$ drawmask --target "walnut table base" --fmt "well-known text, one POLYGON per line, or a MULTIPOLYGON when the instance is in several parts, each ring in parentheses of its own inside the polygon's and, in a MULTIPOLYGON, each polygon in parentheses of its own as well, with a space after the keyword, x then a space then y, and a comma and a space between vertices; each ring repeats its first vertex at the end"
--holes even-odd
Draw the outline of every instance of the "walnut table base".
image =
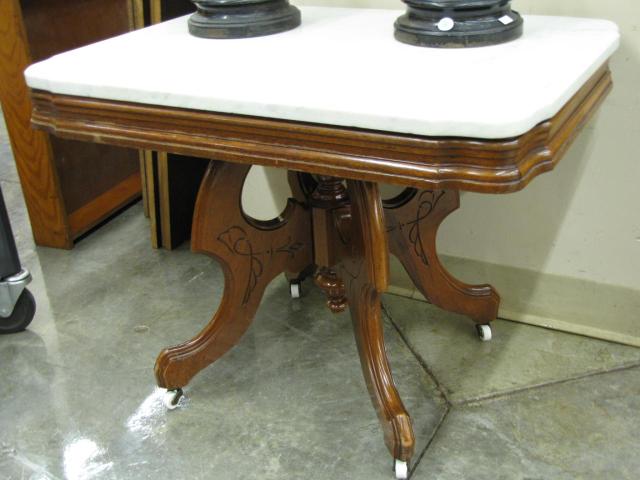
POLYGON ((405 462, 410 460, 414 452, 414 436, 410 418, 395 387, 385 351, 381 315, 381 294, 387 290, 389 278, 389 253, 397 254, 417 286, 433 304, 467 315, 480 324, 489 324, 496 316, 500 298, 491 287, 466 285, 452 278, 438 261, 435 246, 436 231, 444 218, 458 207, 458 192, 454 190, 418 190, 410 188, 391 202, 382 202, 377 184, 349 179, 344 186, 330 177, 322 177, 309 196, 305 195, 314 181, 309 175, 290 174, 290 181, 297 198, 291 199, 282 217, 271 222, 262 222, 249 218, 241 209, 241 191, 250 167, 246 165, 212 161, 202 184, 196 208, 192 241, 193 250, 211 255, 221 263, 225 276, 225 293, 219 309, 205 329, 191 340, 161 352, 155 369, 158 385, 171 390, 181 389, 201 370, 219 358, 238 342, 251 323, 267 286, 274 277, 285 271, 290 278, 299 278, 306 272, 317 269, 316 283, 327 292, 329 309, 337 313, 349 306, 364 375, 371 399, 381 421, 386 445, 395 459, 405 462), (314 192, 327 191, 331 181, 334 187, 334 203, 324 194, 322 208, 314 207, 314 192))

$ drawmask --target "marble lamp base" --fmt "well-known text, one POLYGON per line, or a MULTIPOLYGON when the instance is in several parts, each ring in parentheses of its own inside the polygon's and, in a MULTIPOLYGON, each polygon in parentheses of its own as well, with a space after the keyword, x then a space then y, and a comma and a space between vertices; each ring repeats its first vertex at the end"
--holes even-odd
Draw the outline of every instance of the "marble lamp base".
POLYGON ((511 41, 521 36, 523 32, 523 20, 519 14, 511 10, 511 0, 403 0, 408 6, 407 12, 395 21, 395 38, 404 43, 419 46, 449 48, 487 46, 511 41))
POLYGON ((203 38, 226 39, 255 37, 274 34, 292 29, 300 25, 301 21, 300 11, 286 0, 193 0, 197 7, 197 11, 189 20, 189 30, 192 35, 203 38))

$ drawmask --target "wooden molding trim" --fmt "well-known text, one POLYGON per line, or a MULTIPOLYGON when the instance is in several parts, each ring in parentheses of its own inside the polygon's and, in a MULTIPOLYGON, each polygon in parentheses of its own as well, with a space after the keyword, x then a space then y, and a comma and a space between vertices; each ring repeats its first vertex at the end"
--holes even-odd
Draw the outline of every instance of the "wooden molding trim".
POLYGON ((150 16, 152 24, 156 24, 162 22, 162 5, 160 0, 151 0, 149 5, 150 9, 150 16))
POLYGON ((157 152, 157 172, 158 192, 156 193, 159 197, 160 213, 160 230, 162 242, 162 246, 167 249, 171 249, 172 244, 171 231, 171 208, 169 168, 169 160, 167 152, 157 152))
POLYGON ((145 174, 142 180, 147 193, 147 204, 149 213, 150 229, 150 236, 152 248, 156 249, 161 247, 161 237, 159 232, 158 211, 158 207, 159 203, 157 187, 155 183, 157 179, 157 161, 154 160, 154 153, 149 150, 144 150, 143 153, 145 169, 144 167, 145 174))
POLYGON ((611 72, 605 63, 555 117, 540 124, 520 137, 498 140, 415 136, 270 119, 61 95, 40 91, 31 91, 34 105, 33 124, 62 137, 196 156, 240 163, 279 167, 331 176, 403 185, 419 188, 446 188, 488 193, 507 193, 520 190, 539 174, 553 169, 582 128, 612 88, 611 72))

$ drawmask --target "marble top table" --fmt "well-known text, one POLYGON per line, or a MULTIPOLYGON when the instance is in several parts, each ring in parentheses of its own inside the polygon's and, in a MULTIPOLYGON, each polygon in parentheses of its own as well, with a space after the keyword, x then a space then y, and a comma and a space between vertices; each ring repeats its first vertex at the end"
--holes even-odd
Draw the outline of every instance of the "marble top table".
POLYGON ((158 385, 167 389, 171 406, 192 377, 235 345, 251 323, 268 283, 284 271, 291 282, 291 295, 299 296, 301 279, 314 273, 316 284, 327 293, 329 308, 336 313, 349 306, 366 383, 399 478, 405 475, 416 446, 411 421, 394 384, 384 347, 380 297, 389 284, 389 252, 399 258, 420 292, 434 305, 472 318, 483 341, 491 338, 490 322, 496 318, 500 297, 490 285, 468 285, 452 277, 437 260, 436 239, 438 227, 459 205, 459 190, 506 194, 523 188, 540 173, 552 169, 613 86, 607 61, 619 44, 618 28, 609 21, 526 16, 523 38, 497 46, 457 50, 437 50, 406 45, 393 40, 393 22, 399 11, 302 8, 303 26, 280 35, 240 40, 208 40, 189 36, 186 17, 69 52, 31 66, 26 73, 34 104, 33 124, 58 135, 77 139, 212 158, 199 192, 193 223, 192 250, 217 257, 225 273, 225 296, 210 323, 190 341, 161 351, 155 369, 158 385), (243 213, 240 198, 248 169, 254 164, 288 168, 293 197, 280 217, 264 223, 243 213), (384 181, 407 187, 395 198, 382 200, 377 185, 384 181))

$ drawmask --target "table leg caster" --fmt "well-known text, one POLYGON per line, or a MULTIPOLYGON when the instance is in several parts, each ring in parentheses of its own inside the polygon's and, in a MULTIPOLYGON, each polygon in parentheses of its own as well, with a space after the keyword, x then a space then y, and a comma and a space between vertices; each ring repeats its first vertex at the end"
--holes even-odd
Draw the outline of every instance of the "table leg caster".
POLYGON ((176 409, 178 405, 180 400, 184 396, 183 390, 179 388, 174 390, 168 390, 164 393, 163 398, 163 404, 168 410, 172 410, 176 409))
POLYGON ((482 324, 484 325, 476 325, 477 332, 480 338, 483 342, 491 341, 492 339, 492 331, 491 326, 487 324, 482 324))
POLYGON ((407 462, 396 459, 394 463, 394 468, 395 478, 399 480, 403 480, 408 478, 408 464, 407 462))
POLYGON ((296 299, 300 298, 302 295, 302 290, 301 283, 299 282, 294 281, 290 282, 290 292, 291 298, 296 299))

